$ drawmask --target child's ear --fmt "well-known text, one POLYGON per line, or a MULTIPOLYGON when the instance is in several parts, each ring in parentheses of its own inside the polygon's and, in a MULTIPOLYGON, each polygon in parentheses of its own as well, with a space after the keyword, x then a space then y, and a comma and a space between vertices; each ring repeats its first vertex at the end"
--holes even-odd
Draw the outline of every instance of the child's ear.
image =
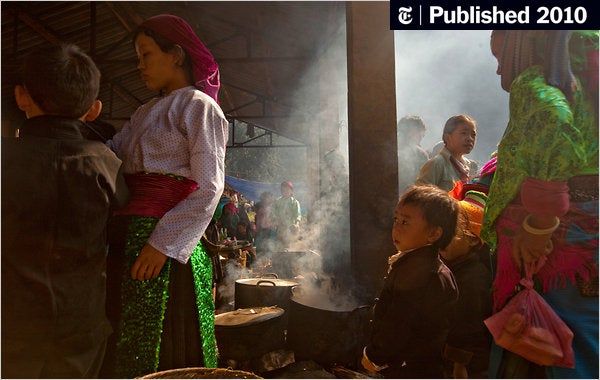
POLYGON ((102 108, 102 103, 100 100, 96 99, 88 111, 84 116, 84 121, 93 121, 100 115, 102 108))
POLYGON ((437 226, 435 227, 430 229, 428 237, 428 241, 431 243, 435 243, 436 241, 440 239, 443 233, 443 229, 439 226, 437 226))

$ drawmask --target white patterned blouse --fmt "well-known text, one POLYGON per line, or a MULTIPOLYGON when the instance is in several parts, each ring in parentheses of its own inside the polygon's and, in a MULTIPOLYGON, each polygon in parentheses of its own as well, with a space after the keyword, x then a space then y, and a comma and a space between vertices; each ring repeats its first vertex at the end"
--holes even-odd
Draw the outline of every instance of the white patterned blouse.
POLYGON ((224 187, 224 166, 225 152, 228 135, 228 123, 219 105, 210 97, 191 85, 174 91, 163 97, 155 98, 138 108, 130 119, 108 144, 122 161, 124 173, 146 172, 179 175, 195 181, 200 187, 163 216, 147 242, 166 255, 183 263, 187 262, 209 223, 224 187))

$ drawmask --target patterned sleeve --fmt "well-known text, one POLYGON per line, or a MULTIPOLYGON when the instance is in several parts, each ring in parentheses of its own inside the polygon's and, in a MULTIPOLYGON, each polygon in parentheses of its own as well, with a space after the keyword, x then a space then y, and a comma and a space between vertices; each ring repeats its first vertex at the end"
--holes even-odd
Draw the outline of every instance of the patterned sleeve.
POLYGON ((598 127, 591 102, 585 100, 583 92, 577 91, 572 102, 568 101, 560 90, 546 83, 540 66, 532 66, 518 76, 512 84, 510 95, 510 120, 498 149, 498 164, 490 190, 481 237, 493 248, 497 242, 493 225, 497 218, 508 204, 520 193, 522 184, 529 178, 541 181, 565 181, 591 167, 597 168, 598 150, 598 127))
POLYGON ((166 255, 177 260, 182 263, 186 263, 209 223, 212 217, 224 187, 224 166, 225 152, 228 135, 228 123, 221 110, 216 103, 210 101, 202 94, 196 94, 185 106, 182 112, 180 122, 188 140, 188 148, 190 159, 190 178, 198 183, 199 188, 162 217, 149 239, 149 243, 166 255))
MULTIPOLYGON (((536 75, 535 70, 518 77, 511 89, 510 109, 511 115, 510 132, 502 142, 503 148, 511 150, 515 158, 514 164, 528 177, 546 181, 564 181, 571 177, 583 167, 589 165, 586 150, 587 141, 586 133, 588 128, 575 119, 573 110, 569 102, 558 88, 546 84, 542 75, 536 75)), ((576 101, 573 106, 577 107, 580 102, 576 101)), ((506 158, 500 155, 500 159, 506 158)))

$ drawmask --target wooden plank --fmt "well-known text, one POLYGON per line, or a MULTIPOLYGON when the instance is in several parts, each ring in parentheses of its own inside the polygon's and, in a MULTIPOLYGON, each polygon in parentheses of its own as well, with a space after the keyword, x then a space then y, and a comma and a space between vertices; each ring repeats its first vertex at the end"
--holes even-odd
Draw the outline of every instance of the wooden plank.
POLYGON ((20 20, 31 28, 35 31, 47 41, 53 44, 58 44, 63 41, 40 22, 26 12, 19 10, 18 13, 19 20, 20 20))

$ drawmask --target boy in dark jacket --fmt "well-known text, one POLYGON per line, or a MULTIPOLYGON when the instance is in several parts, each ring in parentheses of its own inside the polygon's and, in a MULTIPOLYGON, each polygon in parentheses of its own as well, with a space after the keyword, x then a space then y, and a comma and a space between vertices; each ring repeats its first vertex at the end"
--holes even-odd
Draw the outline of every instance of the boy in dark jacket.
POLYGON ((446 247, 453 238, 457 222, 458 204, 443 191, 433 186, 412 186, 403 196, 396 207, 392 235, 394 243, 399 253, 390 257, 390 266, 379 298, 375 306, 372 324, 373 329, 370 341, 363 351, 362 366, 369 371, 378 372, 386 378, 439 378, 443 376, 442 350, 446 341, 449 325, 448 315, 458 296, 457 288, 453 275, 438 257, 439 250, 446 247))
POLYGON ((452 316, 450 330, 444 351, 444 357, 447 368, 447 375, 453 378, 487 378, 491 337, 483 322, 491 313, 491 291, 492 275, 484 261, 489 261, 489 249, 484 245, 479 237, 483 218, 485 203, 487 199, 486 194, 476 191, 467 191, 463 200, 460 201, 461 211, 456 235, 446 249, 441 251, 441 255, 445 262, 452 271, 456 279, 460 293, 459 299, 455 306, 452 316))
POLYGON ((22 84, 15 87, 16 102, 28 118, 20 129, 19 138, 2 140, 2 375, 6 378, 84 378, 97 377, 110 328, 105 315, 106 225, 111 209, 125 203, 128 189, 119 173, 121 161, 102 143, 85 139, 82 135, 83 123, 95 119, 100 113, 101 103, 96 99, 99 89, 100 74, 92 60, 74 45, 61 45, 31 53, 25 60, 22 69, 22 84))

